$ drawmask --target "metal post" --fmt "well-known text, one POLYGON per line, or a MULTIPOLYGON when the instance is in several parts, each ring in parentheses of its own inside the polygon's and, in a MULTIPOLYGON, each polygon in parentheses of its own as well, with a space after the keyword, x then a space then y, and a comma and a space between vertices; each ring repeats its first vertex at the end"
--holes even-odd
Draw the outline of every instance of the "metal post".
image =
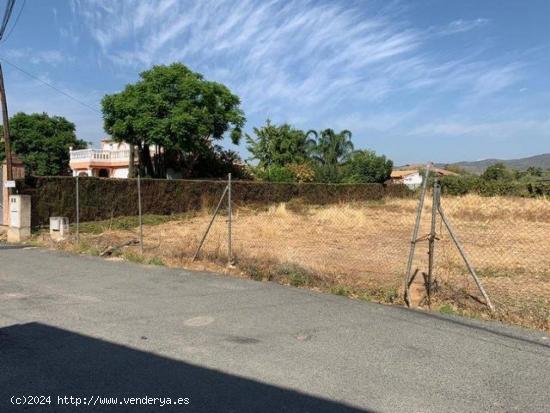
POLYGON ((232 176, 230 172, 228 175, 228 186, 227 184, 228 192, 227 190, 228 196, 228 265, 233 265, 232 252, 232 199, 231 194, 232 196, 231 180, 232 176))
POLYGON ((140 251, 143 256, 143 234, 142 219, 142 215, 141 194, 141 186, 140 173, 138 172, 137 180, 138 198, 138 213, 139 217, 140 239, 140 251))
POLYGON ((432 304, 431 303, 431 298, 433 278, 433 269, 435 249, 436 231, 436 216, 438 212, 439 202, 439 193, 440 187, 436 180, 434 184, 432 205, 431 226, 429 238, 429 247, 428 251, 429 261, 428 269, 426 291, 427 289, 427 297, 428 305, 432 304))
POLYGON ((454 231, 443 210, 440 204, 439 209, 439 213, 453 241, 465 263, 467 268, 472 276, 477 286, 484 298, 490 310, 494 312, 494 307, 492 303, 484 289, 473 267, 472 267, 460 242, 456 236, 454 231))
POLYGON ((207 228, 204 234, 194 255, 191 261, 195 261, 199 253, 208 234, 217 214, 219 209, 228 190, 228 186, 226 186, 215 209, 211 219, 207 228))
POLYGON ((79 177, 77 172, 76 179, 76 234, 77 244, 79 241, 79 177))
POLYGON ((423 208, 429 173, 431 163, 426 164, 426 168, 424 176, 418 205, 416 215, 416 220, 412 235, 411 242, 411 247, 408 260, 404 283, 404 299, 406 304, 410 307, 409 296, 409 282, 411 277, 411 273, 414 257, 415 250, 421 218, 423 208))

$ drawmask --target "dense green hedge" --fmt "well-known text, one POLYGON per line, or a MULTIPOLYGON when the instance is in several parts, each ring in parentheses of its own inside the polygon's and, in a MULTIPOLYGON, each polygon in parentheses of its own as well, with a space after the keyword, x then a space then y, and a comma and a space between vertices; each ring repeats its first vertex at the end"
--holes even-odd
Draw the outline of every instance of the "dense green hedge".
POLYGON ((487 180, 475 175, 467 175, 463 176, 450 176, 439 178, 443 194, 452 195, 463 195, 469 193, 476 193, 485 196, 508 196, 531 197, 550 195, 550 183, 540 182, 522 182, 510 180, 487 180))
MULTIPOLYGON (((268 204, 299 199, 306 203, 315 204, 324 204, 351 201, 377 200, 387 196, 396 197, 408 197, 413 193, 402 185, 360 184, 313 184, 275 183, 244 181, 234 181, 232 187, 232 198, 236 205, 268 204)), ((212 207, 217 202, 223 191, 227 181, 167 180, 141 179, 142 207, 143 214, 153 214, 168 215, 212 207)), ((83 177, 79 179, 80 209, 80 218, 81 222, 106 219, 118 216, 130 216, 138 214, 137 196, 137 181, 133 179, 109 179, 83 177)), ((34 226, 47 225, 51 216, 67 216, 72 223, 75 219, 76 178, 70 177, 30 177, 17 182, 18 193, 32 195, 32 222, 34 226)))

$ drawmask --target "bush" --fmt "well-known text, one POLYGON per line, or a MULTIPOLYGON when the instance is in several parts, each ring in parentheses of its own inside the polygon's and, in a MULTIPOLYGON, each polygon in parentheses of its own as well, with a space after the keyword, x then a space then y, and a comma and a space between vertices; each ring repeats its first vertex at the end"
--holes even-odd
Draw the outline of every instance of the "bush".
POLYGON ((265 169, 258 172, 258 177, 262 180, 270 182, 295 182, 295 175, 289 167, 277 165, 271 165, 265 169))
POLYGON ((470 192, 475 191, 479 184, 480 178, 476 176, 470 175, 466 175, 464 176, 449 176, 441 177, 439 180, 441 186, 441 190, 443 194, 454 195, 464 195, 470 192))
POLYGON ((314 182, 315 178, 315 171, 311 165, 307 163, 303 163, 301 164, 294 164, 288 165, 288 169, 291 171, 294 176, 296 182, 305 183, 314 182))
POLYGON ((373 151, 363 150, 365 151, 356 151, 348 162, 343 167, 344 182, 351 183, 382 183, 389 179, 393 168, 393 162, 384 156, 379 156, 373 151))

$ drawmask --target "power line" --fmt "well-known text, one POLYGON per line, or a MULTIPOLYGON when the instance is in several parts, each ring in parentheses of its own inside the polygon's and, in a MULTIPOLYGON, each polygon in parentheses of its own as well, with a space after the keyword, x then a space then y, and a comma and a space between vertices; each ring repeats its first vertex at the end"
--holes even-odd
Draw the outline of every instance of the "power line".
POLYGON ((24 8, 26 4, 26 0, 23 0, 23 2, 18 14, 10 30, 5 37, 2 38, 1 41, 4 42, 9 38, 18 22, 24 8))
POLYGON ((0 61, 1 60, 14 68, 45 85, 69 98, 74 101, 87 108, 95 112, 95 113, 102 114, 100 111, 84 102, 73 96, 67 93, 51 84, 41 79, 37 76, 32 74, 13 63, 7 60, 3 57, 0 57, 0 61))
POLYGON ((1 40, 9 22, 15 3, 15 0, 8 0, 4 14, 1 26, 0 27, 0 40, 1 40))

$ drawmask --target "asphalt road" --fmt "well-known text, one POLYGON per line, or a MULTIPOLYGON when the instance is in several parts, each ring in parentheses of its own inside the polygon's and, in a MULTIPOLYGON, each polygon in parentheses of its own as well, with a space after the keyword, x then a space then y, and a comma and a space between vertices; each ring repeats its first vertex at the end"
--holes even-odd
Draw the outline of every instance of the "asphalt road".
POLYGON ((352 300, 294 288, 215 275, 60 254, 37 249, 0 249, 0 412, 78 411, 279 412, 550 412, 550 339, 544 334, 457 318, 440 316, 352 300), (10 399, 22 402, 22 396, 50 396, 50 405, 45 398, 30 399, 43 405, 12 405, 10 399), (170 398, 184 404, 159 406, 144 397, 170 398), (100 406, 100 397, 117 397, 116 406, 100 406), (125 397, 139 397, 142 405, 129 405, 125 397), (97 405, 69 405, 71 395, 76 400, 97 405))

